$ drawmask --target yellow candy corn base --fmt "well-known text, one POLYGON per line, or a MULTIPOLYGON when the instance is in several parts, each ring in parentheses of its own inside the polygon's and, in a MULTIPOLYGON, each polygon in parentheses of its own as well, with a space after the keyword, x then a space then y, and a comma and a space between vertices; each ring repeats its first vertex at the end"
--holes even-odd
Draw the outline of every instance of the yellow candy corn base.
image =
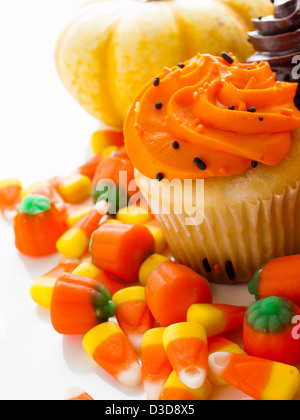
MULTIPOLYGON (((212 282, 231 284, 248 282, 260 265, 273 258, 300 253, 300 223, 299 219, 300 203, 299 185, 300 181, 300 129, 293 131, 292 146, 288 156, 282 163, 274 167, 268 167, 259 164, 257 168, 251 169, 240 175, 207 179, 204 183, 204 222, 197 226, 186 226, 186 219, 191 217, 185 213, 181 215, 175 214, 175 203, 171 199, 171 215, 161 214, 157 216, 170 248, 177 261, 189 266, 212 282), (235 275, 233 279, 227 273, 229 260, 234 267, 235 275), (212 270, 209 274, 205 269, 203 262, 206 258, 212 270), (222 270, 222 274, 217 274, 213 268, 215 264, 219 264, 222 270)), ((145 177, 136 170, 136 182, 148 200, 150 205, 154 210, 159 204, 168 208, 168 189, 164 181, 160 182, 158 190, 151 188, 151 184, 158 183, 145 177), (147 192, 151 189, 152 194, 150 198, 147 192)), ((195 185, 187 196, 191 196, 195 199, 195 185)), ((183 202, 176 196, 176 205, 183 207, 183 202)))
POLYGON ((160 397, 160 400, 172 399, 172 394, 176 393, 178 398, 181 394, 183 400, 189 396, 189 400, 208 400, 210 396, 212 391, 212 387, 209 381, 207 379, 204 383, 200 388, 196 389, 191 389, 182 383, 178 377, 175 371, 173 371, 167 381, 165 385, 162 393, 160 397))
POLYGON ((32 299, 40 306, 46 308, 50 308, 51 304, 51 299, 54 286, 57 279, 56 277, 51 277, 43 276, 36 280, 32 285, 30 289, 30 294, 32 299))

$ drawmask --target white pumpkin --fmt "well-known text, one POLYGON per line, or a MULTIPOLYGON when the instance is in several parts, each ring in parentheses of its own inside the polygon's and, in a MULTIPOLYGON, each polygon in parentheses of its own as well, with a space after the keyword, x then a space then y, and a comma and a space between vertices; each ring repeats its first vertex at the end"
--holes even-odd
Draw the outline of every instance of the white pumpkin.
POLYGON ((140 89, 165 66, 172 66, 187 60, 199 52, 219 55, 222 51, 233 52, 242 62, 254 52, 247 40, 247 33, 251 26, 251 18, 272 13, 273 7, 270 0, 155 0, 145 2, 134 0, 97 0, 81 8, 76 18, 66 27, 57 44, 56 59, 58 72, 64 85, 85 110, 99 120, 110 126, 121 129, 128 109, 140 89))

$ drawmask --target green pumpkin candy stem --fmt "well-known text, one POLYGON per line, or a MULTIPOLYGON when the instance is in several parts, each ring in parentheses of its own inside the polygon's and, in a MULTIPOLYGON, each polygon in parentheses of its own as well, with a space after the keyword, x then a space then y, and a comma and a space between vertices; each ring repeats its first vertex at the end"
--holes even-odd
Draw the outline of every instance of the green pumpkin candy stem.
POLYGON ((252 304, 248 309, 246 316, 247 324, 253 328, 256 332, 276 334, 282 332, 286 328, 291 326, 292 320, 295 314, 295 306, 291 302, 284 298, 272 296, 260 300, 252 304))
POLYGON ((116 307, 114 303, 111 298, 111 295, 107 288, 106 288, 101 284, 99 284, 99 286, 93 295, 93 307, 94 307, 97 319, 100 322, 105 322, 110 318, 114 316, 116 312, 116 307))
POLYGON ((44 196, 40 195, 27 195, 22 201, 17 210, 21 213, 34 216, 35 215, 43 213, 44 213, 52 208, 52 204, 51 200, 44 196))
POLYGON ((265 264, 263 265, 261 265, 257 271, 255 273, 252 279, 249 283, 248 288, 248 290, 250 294, 255 296, 256 300, 259 300, 259 285, 263 268, 265 264))

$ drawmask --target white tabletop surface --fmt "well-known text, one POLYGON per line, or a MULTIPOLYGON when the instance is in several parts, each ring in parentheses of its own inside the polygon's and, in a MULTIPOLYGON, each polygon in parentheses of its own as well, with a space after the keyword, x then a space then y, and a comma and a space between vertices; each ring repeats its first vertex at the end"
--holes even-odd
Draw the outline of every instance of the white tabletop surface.
MULTIPOLYGON (((90 136, 100 124, 87 114, 64 89, 57 75, 54 62, 54 47, 59 33, 76 10, 85 1, 79 0, 0 0, 0 179, 11 177, 19 178, 25 187, 37 181, 43 181, 54 175, 67 175, 84 162, 88 150, 90 136)), ((81 345, 82 337, 62 337, 55 332, 50 324, 49 310, 40 308, 30 299, 29 290, 32 282, 55 266, 60 259, 58 255, 48 258, 35 260, 21 256, 15 249, 12 225, 0 218, 0 256, 1 263, 0 286, 0 400, 62 400, 68 387, 81 387, 97 400, 144 400, 145 396, 142 389, 129 390, 113 381, 87 356, 81 345)), ((253 300, 244 287, 212 286, 216 303, 229 303, 247 306, 253 300)), ((246 397, 228 386, 215 397, 219 399, 239 399, 246 397)))

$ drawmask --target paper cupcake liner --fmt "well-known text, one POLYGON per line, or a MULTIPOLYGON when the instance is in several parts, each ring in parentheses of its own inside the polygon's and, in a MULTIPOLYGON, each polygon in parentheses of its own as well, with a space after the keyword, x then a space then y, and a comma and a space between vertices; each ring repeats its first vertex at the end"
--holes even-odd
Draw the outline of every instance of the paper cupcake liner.
POLYGON ((229 284, 244 283, 250 281, 257 269, 263 264, 273 258, 300 253, 300 206, 299 181, 294 186, 287 187, 281 195, 273 194, 268 200, 259 200, 254 203, 250 203, 245 200, 231 208, 229 207, 222 211, 213 210, 205 210, 203 223, 197 226, 186 226, 186 218, 191 216, 184 214, 180 215, 174 214, 169 215, 163 214, 155 215, 161 225, 171 251, 177 261, 190 267, 201 274, 213 283, 229 284))

